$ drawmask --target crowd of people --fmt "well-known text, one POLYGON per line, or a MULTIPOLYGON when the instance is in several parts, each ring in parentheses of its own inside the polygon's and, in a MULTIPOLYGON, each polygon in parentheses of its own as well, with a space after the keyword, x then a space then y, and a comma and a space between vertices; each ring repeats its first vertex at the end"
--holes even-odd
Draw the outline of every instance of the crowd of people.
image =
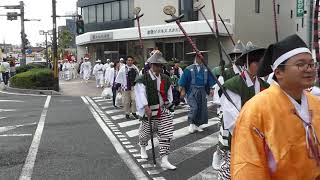
POLYGON ((139 139, 141 158, 148 158, 146 147, 150 138, 150 130, 158 134, 161 163, 162 168, 174 170, 175 166, 169 162, 170 147, 174 129, 173 124, 174 108, 182 100, 188 103, 190 110, 186 119, 189 123, 188 133, 203 132, 202 124, 208 124, 207 100, 213 95, 215 104, 219 105, 218 112, 221 118, 221 124, 219 136, 219 142, 216 152, 214 152, 212 166, 218 173, 218 179, 253 179, 260 176, 264 179, 295 177, 293 179, 313 179, 320 177, 320 144, 318 135, 320 124, 319 102, 320 90, 315 84, 316 76, 319 64, 312 59, 312 54, 303 41, 298 35, 293 35, 266 48, 257 47, 249 41, 246 46, 240 41, 229 55, 233 61, 230 66, 215 74, 222 86, 218 86, 212 75, 196 52, 194 63, 182 70, 178 64, 170 68, 168 73, 164 67, 167 63, 161 52, 157 50, 152 52, 144 67, 141 71, 134 65, 134 58, 129 56, 123 66, 118 61, 111 65, 105 79, 108 87, 112 87, 113 102, 115 107, 115 100, 119 90, 122 94, 122 102, 127 119, 141 119, 139 131, 139 139), (308 167, 307 171, 300 171, 304 167, 308 167), (152 130, 149 125, 149 120, 152 124, 152 130))

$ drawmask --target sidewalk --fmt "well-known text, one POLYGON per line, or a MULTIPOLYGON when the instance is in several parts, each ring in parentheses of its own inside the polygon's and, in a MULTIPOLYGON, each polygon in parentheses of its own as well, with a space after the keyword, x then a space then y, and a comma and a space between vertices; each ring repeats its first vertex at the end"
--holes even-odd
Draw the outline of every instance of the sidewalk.
POLYGON ((101 96, 101 94, 103 90, 103 88, 96 88, 95 80, 92 78, 87 82, 89 83, 82 82, 81 84, 81 79, 70 80, 70 81, 59 80, 60 90, 61 94, 65 96, 92 96, 90 97, 97 96, 101 96))

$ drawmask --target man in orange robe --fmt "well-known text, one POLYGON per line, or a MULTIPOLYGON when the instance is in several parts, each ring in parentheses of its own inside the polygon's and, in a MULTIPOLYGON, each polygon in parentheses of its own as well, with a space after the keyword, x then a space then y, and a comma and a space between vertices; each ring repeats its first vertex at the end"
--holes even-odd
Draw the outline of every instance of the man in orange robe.
POLYGON ((305 90, 313 85, 315 78, 318 65, 312 58, 311 53, 301 38, 296 35, 292 35, 283 40, 268 47, 257 75, 264 76, 274 72, 274 82, 269 88, 255 96, 245 104, 241 111, 236 124, 232 141, 231 156, 231 179, 238 180, 263 180, 271 179, 282 180, 286 179, 291 180, 309 180, 320 179, 320 147, 319 142, 320 136, 320 101, 316 97, 305 90))

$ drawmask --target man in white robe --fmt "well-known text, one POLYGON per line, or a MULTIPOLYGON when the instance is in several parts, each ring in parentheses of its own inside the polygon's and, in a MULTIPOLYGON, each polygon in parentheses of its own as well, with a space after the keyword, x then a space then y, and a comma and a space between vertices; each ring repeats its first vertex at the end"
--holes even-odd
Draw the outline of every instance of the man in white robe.
POLYGON ((92 66, 90 60, 89 62, 89 58, 84 58, 85 62, 83 64, 82 62, 81 68, 82 66, 81 71, 83 76, 83 80, 85 80, 86 84, 90 78, 91 73, 92 69, 92 66))
POLYGON ((94 66, 93 71, 93 75, 95 75, 96 81, 96 87, 99 88, 103 87, 103 81, 104 69, 104 65, 101 64, 101 60, 97 60, 96 63, 98 63, 94 66))

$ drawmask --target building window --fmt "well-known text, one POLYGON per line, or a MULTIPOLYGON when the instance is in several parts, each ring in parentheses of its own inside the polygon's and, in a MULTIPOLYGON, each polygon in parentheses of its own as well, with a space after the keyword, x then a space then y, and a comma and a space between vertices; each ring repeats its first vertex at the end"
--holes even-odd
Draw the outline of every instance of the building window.
POLYGON ((84 22, 84 24, 88 24, 88 15, 89 17, 88 12, 88 7, 83 7, 82 10, 82 15, 84 22))
POLYGON ((97 21, 98 23, 103 22, 104 15, 103 10, 103 4, 99 4, 98 6, 97 4, 97 21))
POLYGON ((112 3, 112 20, 119 20, 120 18, 120 5, 119 1, 115 1, 113 2, 112 3))
POLYGON ((255 0, 255 11, 256 13, 260 13, 260 0, 255 0))
POLYGON ((179 14, 184 14, 184 19, 183 17, 182 21, 197 21, 198 19, 198 12, 194 12, 193 7, 194 2, 197 2, 194 0, 179 0, 179 14))
POLYGON ((93 6, 89 6, 89 23, 95 23, 96 21, 96 7, 94 4, 93 6))
POLYGON ((121 14, 121 19, 128 19, 129 15, 127 14, 129 14, 128 10, 129 12, 128 5, 128 0, 122 0, 121 2, 120 0, 121 14))
POLYGON ((112 12, 111 7, 111 3, 108 3, 104 4, 104 21, 111 21, 111 16, 112 12))
POLYGON ((129 2, 129 3, 128 7, 129 5, 128 9, 130 10, 128 10, 129 16, 129 18, 133 18, 134 17, 133 13, 134 5, 134 0, 128 0, 129 2))

